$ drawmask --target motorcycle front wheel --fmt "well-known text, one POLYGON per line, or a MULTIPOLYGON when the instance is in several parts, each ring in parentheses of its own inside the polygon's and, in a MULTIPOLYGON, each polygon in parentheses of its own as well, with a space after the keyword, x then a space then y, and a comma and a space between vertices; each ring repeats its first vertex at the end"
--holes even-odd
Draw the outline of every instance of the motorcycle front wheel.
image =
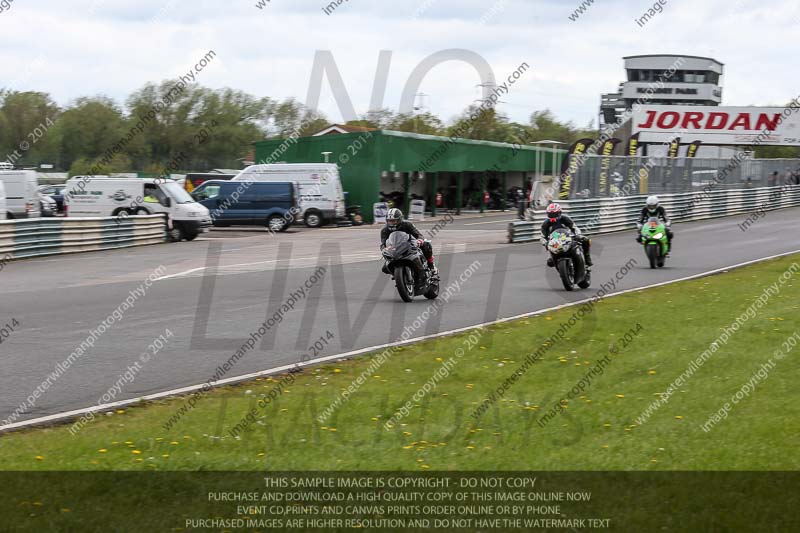
POLYGON ((414 292, 414 281, 413 274, 410 267, 406 266, 399 266, 395 268, 394 275, 397 291, 404 302, 410 302, 413 300, 414 292))
POLYGON ((557 267, 565 290, 570 291, 574 291, 574 273, 571 260, 567 259, 563 259, 558 262, 557 267))
POLYGON ((659 257, 659 245, 652 243, 648 243, 645 248, 646 254, 648 258, 651 270, 657 268, 657 265, 659 257))

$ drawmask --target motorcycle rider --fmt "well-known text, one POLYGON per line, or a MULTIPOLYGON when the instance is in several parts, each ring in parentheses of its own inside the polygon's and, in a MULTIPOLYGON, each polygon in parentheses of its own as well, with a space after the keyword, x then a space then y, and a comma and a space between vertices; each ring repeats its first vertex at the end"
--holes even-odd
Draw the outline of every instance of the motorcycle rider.
POLYGON ((387 212, 386 224, 381 231, 381 244, 380 249, 383 250, 386 244, 388 238, 394 231, 401 231, 406 233, 417 239, 417 244, 420 248, 427 261, 427 265, 433 275, 438 275, 438 270, 434 262, 433 250, 430 241, 425 240, 419 230, 409 221, 405 221, 401 209, 393 208, 387 212))
MULTIPOLYGON (((562 214, 562 209, 559 203, 550 203, 546 209, 546 218, 542 225, 541 230, 542 235, 541 240, 542 245, 546 245, 551 234, 554 230, 562 228, 569 228, 575 235, 575 239, 580 243, 583 250, 587 268, 593 266, 590 250, 591 243, 589 239, 581 235, 580 230, 569 216, 562 214)), ((549 256, 546 263, 550 267, 554 266, 553 258, 549 256)))
POLYGON ((641 244, 642 240, 641 230, 645 222, 651 218, 656 218, 663 221, 668 239, 668 255, 671 250, 673 235, 674 235, 670 228, 671 224, 671 220, 668 215, 664 207, 660 205, 659 197, 655 195, 651 195, 646 200, 646 205, 642 210, 637 225, 637 232, 636 241, 641 244))

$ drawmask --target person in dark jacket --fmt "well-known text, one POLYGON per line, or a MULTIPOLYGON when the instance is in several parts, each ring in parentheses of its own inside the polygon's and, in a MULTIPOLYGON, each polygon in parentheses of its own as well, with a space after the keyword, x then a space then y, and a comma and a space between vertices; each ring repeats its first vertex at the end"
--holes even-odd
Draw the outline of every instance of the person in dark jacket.
POLYGON ((427 261, 428 267, 434 274, 438 274, 438 270, 435 265, 433 251, 430 241, 425 240, 419 230, 409 221, 404 220, 402 211, 396 208, 393 208, 388 211, 386 224, 381 231, 381 251, 385 246, 387 240, 392 233, 396 231, 401 231, 407 233, 417 240, 417 244, 421 249, 427 261))
POLYGON ((652 195, 647 198, 645 207, 641 211, 639 219, 637 223, 637 235, 636 239, 640 244, 642 241, 641 230, 645 222, 652 218, 656 218, 663 222, 665 226, 668 242, 668 254, 671 250, 672 242, 674 235, 670 228, 671 221, 664 207, 660 205, 659 199, 656 195, 652 195))
MULTIPOLYGON (((590 247, 591 243, 589 239, 580 234, 580 230, 569 216, 563 214, 560 204, 556 203, 550 203, 546 209, 546 218, 541 227, 542 236, 541 241, 543 245, 547 244, 549 238, 553 231, 562 228, 569 228, 575 235, 576 239, 582 246, 587 267, 593 266, 590 247)), ((547 265, 553 268, 554 264, 552 257, 548 257, 547 265)))

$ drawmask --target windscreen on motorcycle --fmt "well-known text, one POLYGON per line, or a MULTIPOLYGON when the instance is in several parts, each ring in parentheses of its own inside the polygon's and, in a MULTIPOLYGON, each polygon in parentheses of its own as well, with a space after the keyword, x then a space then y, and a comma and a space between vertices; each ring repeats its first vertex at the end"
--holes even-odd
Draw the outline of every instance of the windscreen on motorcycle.
POLYGON ((646 238, 651 239, 659 240, 664 238, 665 234, 664 226, 660 220, 656 217, 651 217, 643 228, 643 234, 646 238))
POLYGON ((558 229, 552 232, 548 240, 547 249, 554 254, 558 254, 568 252, 572 245, 572 232, 567 229, 558 229))
POLYGON ((660 220, 656 217, 650 217, 645 225, 645 229, 652 233, 659 230, 662 224, 660 220))
POLYGON ((395 231, 390 234, 386 242, 386 246, 385 250, 394 256, 403 255, 407 252, 412 245, 410 241, 410 235, 401 231, 395 231))

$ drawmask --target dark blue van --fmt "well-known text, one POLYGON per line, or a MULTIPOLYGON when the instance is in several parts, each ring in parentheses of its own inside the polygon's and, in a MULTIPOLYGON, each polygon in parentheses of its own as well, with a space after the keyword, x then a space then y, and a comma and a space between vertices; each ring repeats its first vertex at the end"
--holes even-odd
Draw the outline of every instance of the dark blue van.
POLYGON ((296 183, 288 182, 238 182, 211 180, 205 182, 194 190, 191 195, 195 200, 209 209, 214 226, 247 225, 263 225, 273 232, 284 231, 293 223, 296 216, 300 211, 298 207, 298 188, 296 183))

